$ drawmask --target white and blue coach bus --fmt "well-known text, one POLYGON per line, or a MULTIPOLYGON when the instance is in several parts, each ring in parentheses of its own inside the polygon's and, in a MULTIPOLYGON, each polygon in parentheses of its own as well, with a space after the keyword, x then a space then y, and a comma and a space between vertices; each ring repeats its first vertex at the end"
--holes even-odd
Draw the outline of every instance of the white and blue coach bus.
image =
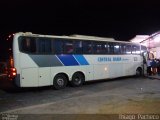
POLYGON ((125 76, 137 75, 141 75, 143 70, 143 59, 142 52, 146 51, 147 48, 138 44, 133 43, 129 42, 117 41, 111 38, 90 37, 82 36, 61 36, 43 35, 28 33, 16 33, 13 38, 13 56, 10 60, 11 66, 9 70, 8 75, 9 79, 14 81, 15 84, 20 87, 29 87, 48 86, 53 85, 55 89, 60 89, 65 88, 68 83, 71 83, 72 86, 80 86, 86 81, 103 79, 114 78, 125 76))

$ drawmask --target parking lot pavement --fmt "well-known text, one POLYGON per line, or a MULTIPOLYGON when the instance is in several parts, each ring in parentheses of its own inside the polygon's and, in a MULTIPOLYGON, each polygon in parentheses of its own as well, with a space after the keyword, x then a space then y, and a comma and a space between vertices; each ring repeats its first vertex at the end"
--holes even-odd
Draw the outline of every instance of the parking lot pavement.
POLYGON ((145 76, 151 79, 155 79, 160 80, 160 75, 156 74, 157 75, 145 76))
POLYGON ((160 80, 143 78, 128 77, 130 78, 119 78, 112 80, 108 80, 95 82, 91 82, 87 83, 81 87, 75 87, 77 88, 69 87, 65 88, 67 89, 59 90, 54 90, 50 87, 37 88, 31 89, 23 89, 7 91, 0 89, 3 91, 3 95, 0 91, 1 97, 0 95, 0 112, 14 113, 21 114, 109 114, 132 113, 151 113, 153 114, 160 113, 160 80))

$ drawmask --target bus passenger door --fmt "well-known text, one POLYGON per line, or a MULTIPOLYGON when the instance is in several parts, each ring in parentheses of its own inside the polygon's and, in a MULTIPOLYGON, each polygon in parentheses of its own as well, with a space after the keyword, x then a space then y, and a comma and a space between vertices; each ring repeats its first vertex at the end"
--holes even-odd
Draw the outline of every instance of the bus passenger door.
POLYGON ((149 58, 148 59, 148 55, 149 57, 148 52, 144 52, 142 53, 143 61, 143 74, 146 75, 147 75, 147 62, 149 58))
POLYGON ((38 71, 39 73, 38 78, 39 86, 46 86, 51 85, 51 81, 50 72, 50 67, 41 67, 43 68, 38 68, 39 70, 38 71))

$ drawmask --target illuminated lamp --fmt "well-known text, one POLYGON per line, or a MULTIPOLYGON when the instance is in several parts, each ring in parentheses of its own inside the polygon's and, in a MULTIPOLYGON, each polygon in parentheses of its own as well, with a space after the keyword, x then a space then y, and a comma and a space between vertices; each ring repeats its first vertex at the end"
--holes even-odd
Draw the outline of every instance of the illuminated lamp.
POLYGON ((155 35, 154 42, 158 43, 156 42, 160 42, 160 35, 156 36, 155 35))

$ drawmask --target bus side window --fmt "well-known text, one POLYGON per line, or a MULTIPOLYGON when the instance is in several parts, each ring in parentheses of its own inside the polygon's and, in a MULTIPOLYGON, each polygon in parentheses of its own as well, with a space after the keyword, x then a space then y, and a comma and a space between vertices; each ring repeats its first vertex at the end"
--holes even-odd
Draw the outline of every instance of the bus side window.
POLYGON ((110 42, 108 43, 109 47, 109 54, 114 54, 114 44, 110 42))
POLYGON ((126 45, 126 54, 131 54, 131 45, 126 45))
POLYGON ((35 53, 36 51, 36 42, 35 38, 25 37, 20 37, 20 45, 19 45, 20 47, 20 51, 28 53, 35 53))
POLYGON ((83 50, 82 43, 82 41, 78 41, 76 40, 74 44, 75 52, 77 54, 82 54, 83 50))
POLYGON ((37 39, 38 43, 38 53, 51 53, 51 40, 46 38, 39 38, 37 39))
POLYGON ((74 49, 73 42, 72 40, 64 40, 64 53, 69 54, 73 54, 74 53, 74 49))
POLYGON ((120 48, 121 54, 126 54, 126 45, 125 44, 121 44, 120 48))
POLYGON ((83 54, 92 54, 92 42, 90 41, 83 41, 83 54))
POLYGON ((140 54, 140 45, 136 45, 136 54, 140 54))
POLYGON ((105 42, 104 45, 104 52, 105 54, 109 54, 110 47, 108 43, 105 42))
POLYGON ((120 54, 120 45, 118 43, 114 43, 114 54, 120 54))
POLYGON ((132 54, 140 54, 140 46, 136 45, 132 45, 132 54))
POLYGON ((106 42, 102 42, 102 46, 101 53, 103 54, 107 54, 108 52, 108 44, 106 42))
POLYGON ((93 50, 95 54, 103 54, 104 52, 104 47, 103 42, 93 42, 93 50))
POLYGON ((54 42, 55 54, 63 54, 63 40, 57 39, 56 38, 54 42))

